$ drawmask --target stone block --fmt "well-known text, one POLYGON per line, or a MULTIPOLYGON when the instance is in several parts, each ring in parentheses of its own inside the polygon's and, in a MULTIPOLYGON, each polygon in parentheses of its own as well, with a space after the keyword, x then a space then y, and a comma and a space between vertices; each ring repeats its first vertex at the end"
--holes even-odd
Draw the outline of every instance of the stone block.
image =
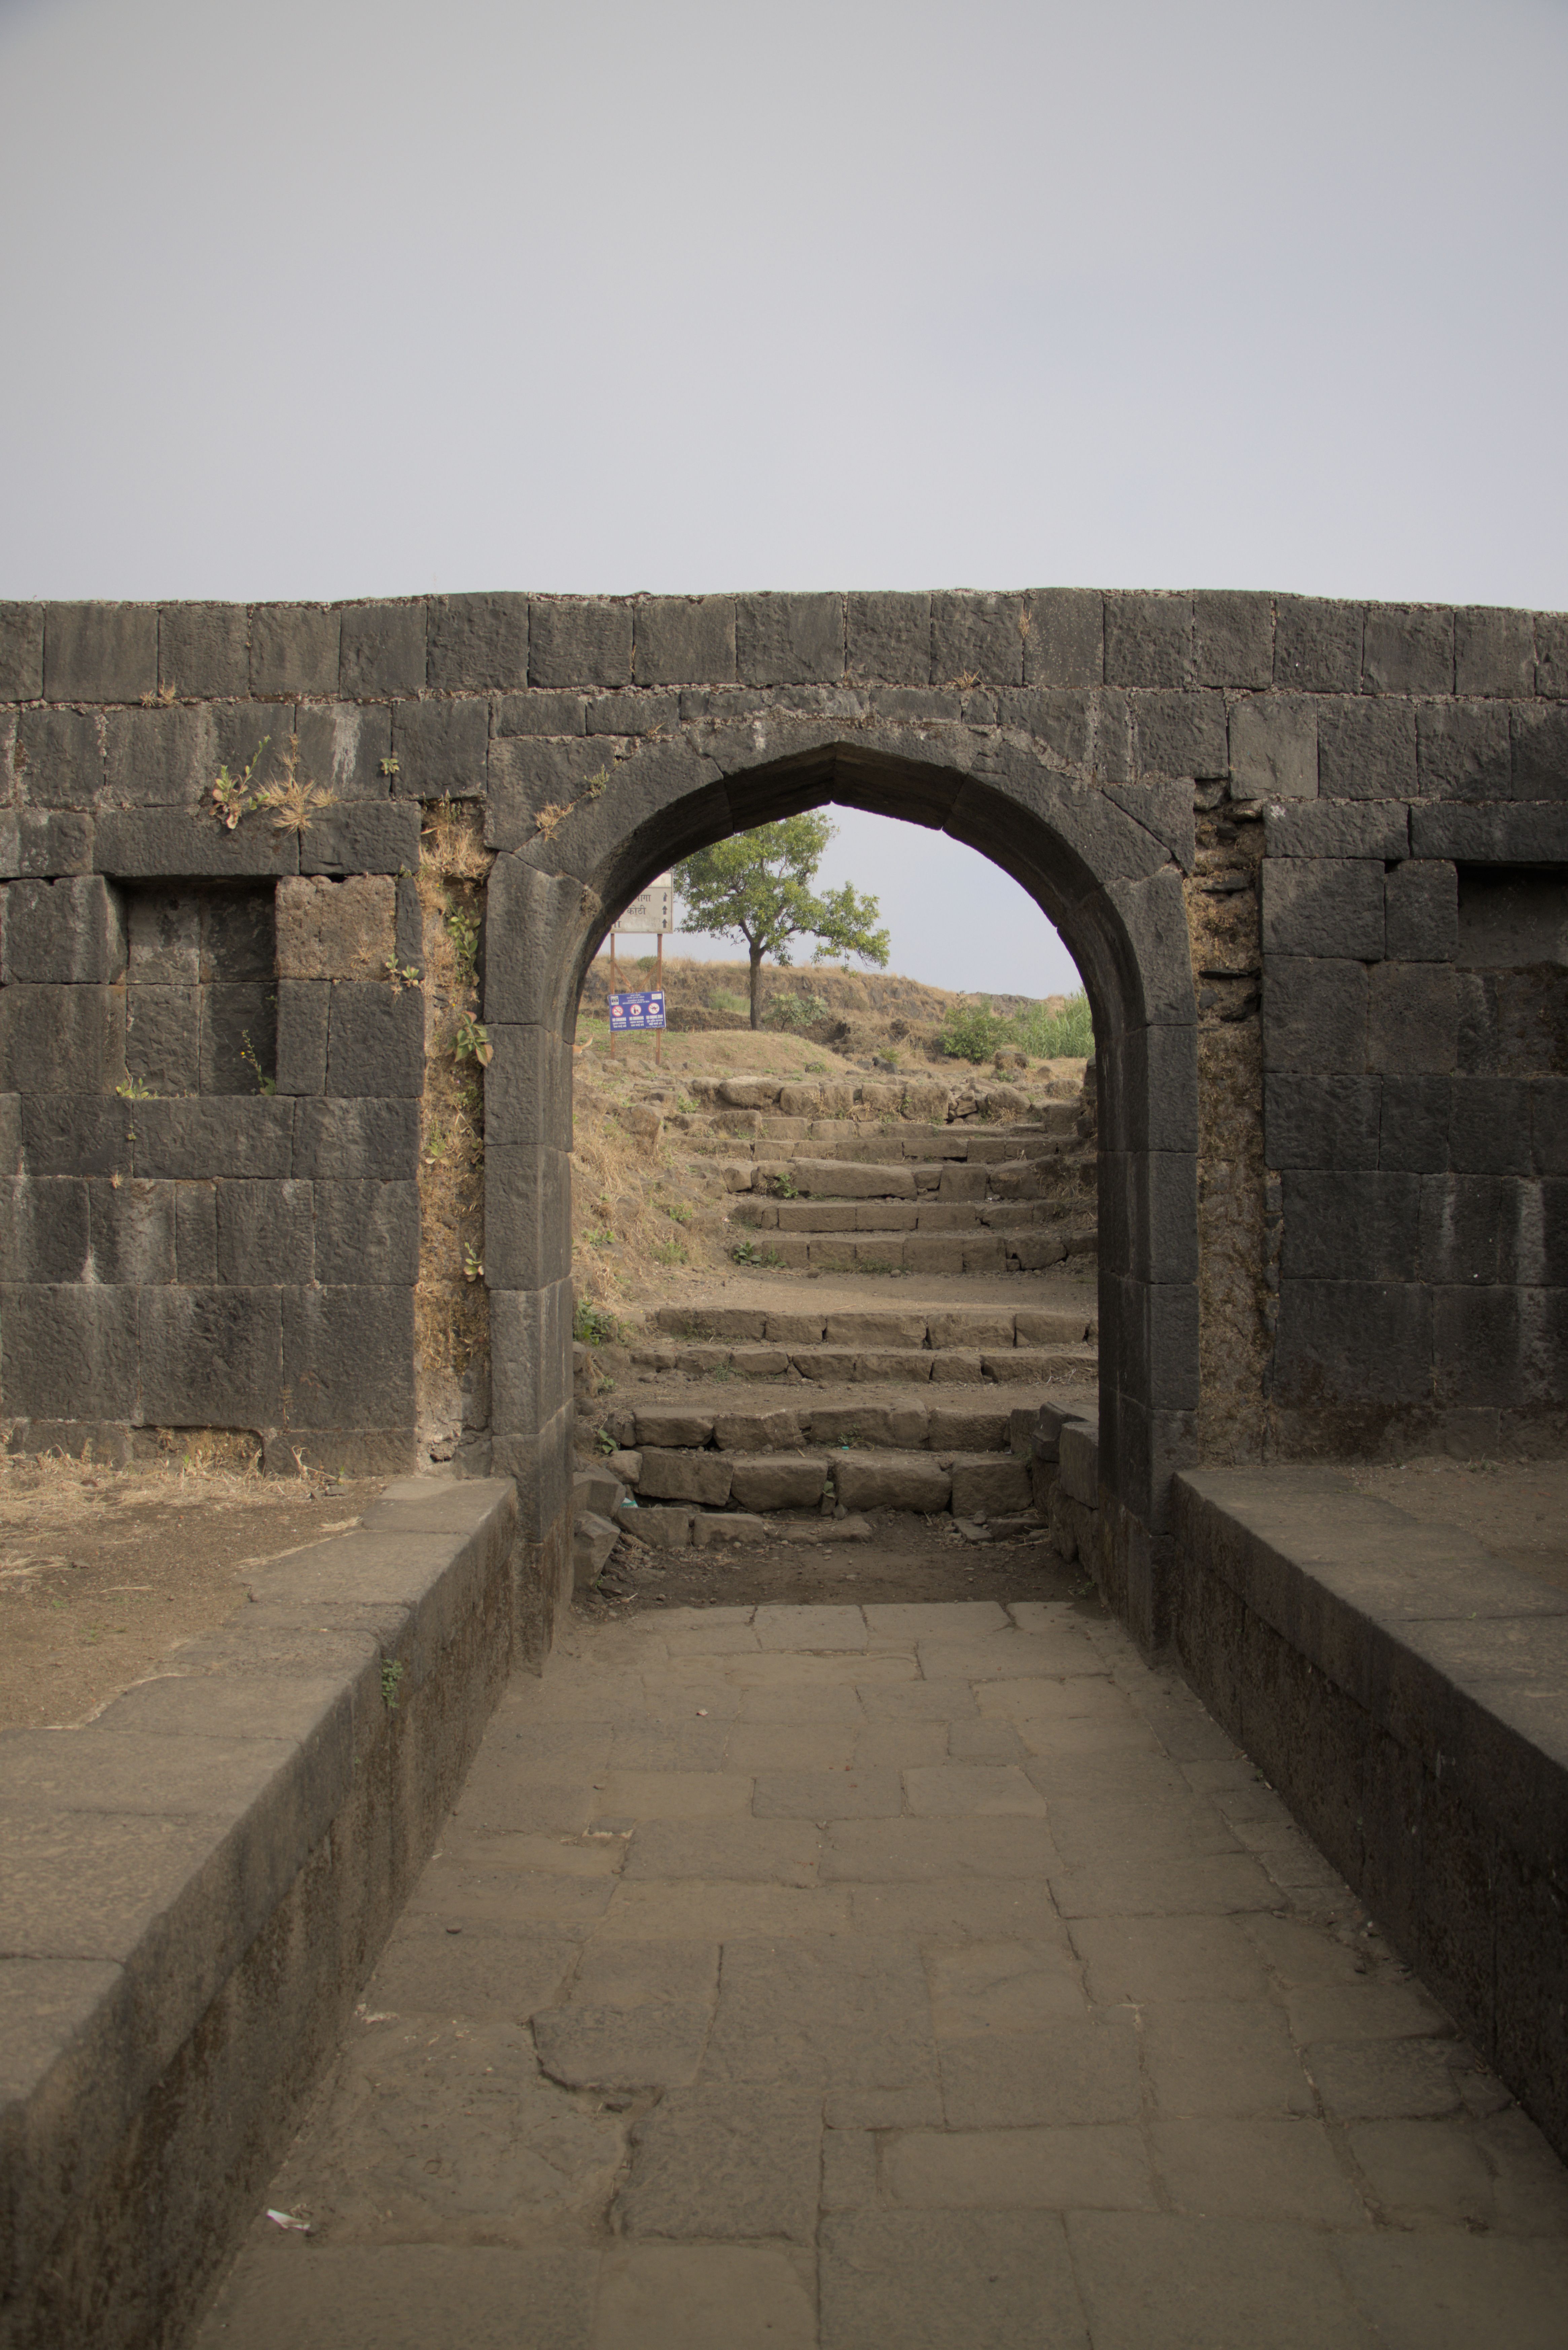
POLYGON ((1533 707, 1514 705, 1511 714, 1512 756, 1511 796, 1523 801, 1568 802, 1568 710, 1561 706, 1533 707))
POLYGON ((315 1188, 315 1279, 331 1284, 413 1284, 418 1278, 421 1230, 418 1184, 410 1180, 318 1183, 315 1188))
POLYGON ((129 988, 125 999, 125 1052, 127 1077, 154 1096, 190 1097, 200 1091, 201 993, 195 986, 153 985, 129 988))
POLYGON ((1416 1174, 1341 1170, 1287 1170, 1282 1180, 1283 1220, 1282 1274, 1287 1278, 1323 1281, 1414 1280, 1417 1274, 1420 1181, 1416 1174))
POLYGON ((723 596, 640 598, 634 608, 634 681, 640 685, 722 683, 736 680, 736 614, 734 598, 723 596))
POLYGON ((111 1095, 125 1075, 125 992, 107 985, 12 985, 0 990, 0 1092, 111 1095))
POLYGON ((1371 962, 1380 960, 1384 951, 1384 869, 1380 861, 1346 859, 1265 858, 1262 870, 1262 933, 1265 957, 1295 956, 1371 962))
POLYGON ((1110 685, 1183 687, 1193 681, 1193 605, 1191 596, 1152 593, 1109 595, 1105 599, 1105 679, 1110 685))
POLYGON ((726 1456, 713 1451, 684 1451, 667 1447, 652 1449, 644 1453, 639 1485, 639 1499, 679 1501, 711 1507, 723 1507, 730 1500, 733 1464, 726 1456))
POLYGON ((273 1284, 303 1284, 317 1277, 314 1263, 314 1187, 302 1180, 260 1181, 223 1180, 217 1186, 217 1257, 219 1280, 238 1287, 273 1284))
MULTIPOLYGON (((278 1181, 290 1175, 295 1102, 254 1094, 224 1097, 208 1096, 188 1100, 154 1100, 114 1105, 126 1128, 133 1133, 133 1168, 138 1174, 180 1180, 203 1180, 224 1177, 278 1181)), ((109 1166, 88 1171, 114 1172, 109 1166)))
POLYGON ((566 1152, 551 1147, 493 1145, 487 1141, 485 1159, 486 1268, 490 1284, 508 1289, 533 1290, 566 1278, 571 1262, 571 1172, 566 1152))
MULTIPOLYGON (((740 1510, 754 1513, 816 1508, 822 1499, 827 1470, 822 1458, 794 1453, 741 1456, 733 1461, 730 1490, 731 1499, 740 1510)), ((645 1476, 650 1456, 644 1453, 645 1476)))
POLYGON ((395 951, 395 880, 385 875, 358 875, 339 880, 319 876, 286 878, 278 884, 275 903, 275 958, 277 976, 282 980, 378 982, 386 985, 386 967, 395 951))
POLYGON ((51 1420, 128 1420, 135 1416, 137 1402, 137 1340, 139 1294, 132 1289, 75 1284, 68 1285, 15 1285, 0 1293, 0 1401, 7 1416, 51 1420))
POLYGON ((491 1286, 493 1419, 498 1435, 540 1428, 568 1402, 572 1390, 571 1351, 572 1301, 569 1284, 562 1281, 539 1291, 505 1291, 491 1286))
POLYGON ((72 710, 28 710, 18 713, 14 758, 22 790, 32 808, 89 807, 97 803, 102 793, 105 758, 103 723, 95 713, 72 710))
POLYGON ((283 1382, 286 1404, 286 1425, 295 1429, 399 1429, 411 1426, 415 1415, 413 1292, 403 1286, 356 1284, 283 1291, 282 1297, 283 1382))
POLYGON ((222 761, 213 711, 210 705, 198 708, 181 707, 126 710, 111 713, 103 721, 106 792, 120 806, 176 807, 213 818, 210 794, 222 761))
POLYGON ((691 1546, 696 1513, 691 1507, 639 1505, 628 1502, 616 1510, 615 1522, 620 1531, 628 1533, 653 1548, 679 1549, 691 1546))
POLYGON ((1104 673, 1104 600, 1098 590, 1060 588, 1038 590, 1023 598, 1023 676, 1025 684, 1049 689, 1093 688, 1102 683, 1104 673))
POLYGON ((0 604, 0 701, 25 702, 40 698, 43 691, 44 606, 12 602, 0 604))
POLYGON ((1532 1170, 1531 1086, 1518 1079, 1468 1076, 1451 1082, 1449 1126, 1449 1159, 1453 1169, 1461 1172, 1529 1174, 1532 1170))
POLYGON ((1366 967, 1354 961, 1274 957, 1264 975, 1262 1007, 1265 1068, 1318 1073, 1362 1074, 1366 1067, 1369 986, 1366 967))
POLYGON ((244 606, 213 602, 188 602, 162 606, 158 612, 158 661, 160 691, 202 700, 243 696, 249 691, 249 613, 244 606))
POLYGON ((424 999, 420 988, 395 990, 385 983, 337 982, 332 987, 327 1044, 327 1093, 338 1097, 416 1097, 422 1094, 424 1071, 424 999))
POLYGON ((586 732, 589 734, 630 737, 673 732, 679 723, 679 698, 675 693, 644 689, 596 695, 585 707, 586 732))
POLYGON ((99 1177, 88 1182, 91 1243, 91 1279, 107 1285, 140 1286, 171 1284, 176 1278, 176 1186, 141 1180, 119 1182, 99 1177))
POLYGON ((417 803, 364 800, 334 806, 313 817, 303 834, 286 836, 297 839, 298 871, 307 874, 411 874, 419 866, 421 812, 417 803))
POLYGON ((854 681, 883 681, 895 685, 926 686, 931 679, 931 597, 916 593, 874 593, 852 595, 847 598, 846 674, 854 681))
POLYGON ((529 599, 519 594, 492 593, 431 598, 427 612, 428 683, 432 688, 450 692, 515 689, 527 685, 529 671, 529 599))
POLYGON ((1455 692, 1460 695, 1479 695, 1506 698, 1528 696, 1535 691, 1535 634, 1530 613, 1504 608, 1479 607, 1462 608, 1455 613, 1455 692))
POLYGON ((391 788, 398 796, 425 800, 445 797, 460 799, 483 796, 486 785, 490 728, 489 703, 479 698, 446 698, 398 703, 392 713, 392 754, 398 764, 391 788))
POLYGON ((276 1425, 281 1416, 281 1292, 274 1286, 169 1288, 143 1292, 140 1300, 141 1419, 152 1426, 253 1427, 276 1425))
MULTIPOLYGON (((327 983, 279 980, 276 988, 275 1087, 280 1097, 315 1097, 325 1093, 327 1078, 327 1045, 330 988, 327 983)), ((130 1008, 134 1016, 135 998, 130 1008)))
POLYGON ((1367 1403, 1420 1403, 1430 1398, 1433 1355, 1431 1292, 1418 1284, 1291 1281, 1282 1284, 1275 1360, 1275 1395, 1282 1404, 1333 1405, 1348 1413, 1367 1403))
POLYGON ((1568 1078, 1537 1078, 1532 1088, 1532 1125, 1533 1171, 1542 1175, 1568 1175, 1568 1078))
POLYGON ((0 1092, 0 1102, 19 1106, 24 1164, 32 1175, 81 1175, 130 1172, 131 1144, 127 1134, 138 1116, 124 1100, 94 1098, 66 1093, 18 1095, 0 1092))
POLYGON ((1320 707, 1317 724, 1319 792, 1322 796, 1361 800, 1414 798, 1418 791, 1415 704, 1400 700, 1384 702, 1365 698, 1327 702, 1320 707))
POLYGON ((1452 1087, 1447 1076, 1408 1077, 1386 1074, 1382 1078, 1377 1164, 1386 1170, 1420 1172, 1441 1171, 1449 1166, 1449 1129, 1452 1087))
POLYGON ((497 738, 514 736, 581 736, 586 733, 587 690, 570 691, 535 690, 504 697, 494 702, 492 733, 497 738))
POLYGON ((486 838, 496 847, 529 848, 539 839, 538 817, 545 806, 568 807, 584 801, 590 788, 598 785, 615 762, 610 737, 576 739, 515 737, 494 741, 490 754, 486 838))
MULTIPOLYGON (((386 802, 390 793, 390 779, 386 771, 391 754, 392 712, 383 705, 337 702, 298 711, 293 743, 300 775, 327 794, 337 806, 363 801, 386 802)), ((304 837, 306 846, 326 817, 315 819, 304 837)))
POLYGON ((275 972, 274 890, 265 888, 204 891, 195 898, 199 920, 199 976, 203 983, 270 983, 275 972))
POLYGON ((1165 775, 1210 780, 1226 775, 1230 764, 1224 697, 1216 691, 1168 691, 1134 693, 1129 699, 1138 775, 1165 775))
POLYGON ((394 952, 399 968, 423 972, 424 959, 423 913, 420 899, 418 880, 412 874, 397 877, 395 884, 394 911, 394 952))
POLYGON ((24 1176, 0 1181, 0 1283, 42 1284, 76 1283, 85 1279, 89 1248, 88 1195, 87 1183, 79 1179, 24 1176))
POLYGON ((1273 681, 1274 616, 1272 599, 1265 594, 1231 591, 1199 591, 1194 598, 1194 662, 1196 678, 1200 684, 1238 688, 1267 688, 1273 681))
POLYGON ((216 823, 200 822, 184 811, 164 809, 125 811, 109 809, 98 816, 93 837, 93 858, 97 869, 124 880, 172 877, 206 879, 274 877, 297 872, 300 860, 299 835, 249 819, 232 831, 216 823))
POLYGON ((949 1509, 953 1476, 934 1455, 866 1452, 835 1455, 831 1463, 837 1499, 852 1512, 885 1508, 932 1514, 949 1509))
POLYGON ((1271 1169, 1371 1169, 1379 1165, 1380 1090, 1377 1079, 1363 1076, 1306 1075, 1272 1070, 1264 1080, 1264 1159, 1271 1169))
POLYGON ((1359 605, 1284 595, 1276 599, 1274 681, 1277 685, 1325 693, 1359 691, 1361 682, 1364 614, 1359 605))
POLYGON ((275 983, 265 981, 216 983, 201 990, 199 1050, 200 1091, 204 1095, 254 1096, 276 1080, 276 1006, 275 983))
POLYGON ((931 679, 938 685, 962 681, 1014 687, 1023 683, 1024 602, 1022 597, 974 591, 956 591, 935 594, 930 600, 931 679))
POLYGON ((339 687, 340 615, 325 605, 278 604, 254 607, 250 620, 250 683, 252 694, 269 699, 333 695, 339 687))
POLYGON ((762 685, 837 682, 845 671, 845 617, 843 598, 832 594, 781 594, 741 596, 736 604, 736 663, 738 675, 746 683, 762 685))
MULTIPOLYGON (((419 1107, 414 1099, 345 1098, 300 1102, 292 1171, 286 1162, 277 1171, 318 1180, 416 1180, 419 1164, 419 1107)), ((280 1101, 271 1106, 293 1118, 294 1103, 280 1101)))
POLYGON ((1267 857, 1351 858, 1396 862, 1408 855, 1408 812, 1403 805, 1338 800, 1319 800, 1293 806, 1267 807, 1263 813, 1265 848, 1267 857))
POLYGON ((216 1185, 215 1181, 174 1183, 176 1272, 179 1282, 187 1285, 217 1283, 217 1237, 216 1185))
POLYGON ((0 1176, 12 1176, 21 1172, 23 1143, 22 1097, 15 1092, 0 1094, 0 1176))
POLYGON ((1510 806, 1478 806, 1422 803, 1410 810, 1412 854, 1423 858, 1480 863, 1568 863, 1568 805, 1538 805, 1510 806))
POLYGON ((1449 608, 1426 606, 1374 605, 1367 607, 1364 622, 1362 689, 1371 694, 1451 694, 1454 691, 1454 615, 1449 608))
POLYGON ((406 602, 379 601, 349 605, 341 609, 338 690, 346 695, 367 698, 421 691, 426 682, 426 632, 424 602, 419 599, 406 602))
POLYGON ((950 1506, 954 1517, 984 1520, 1030 1509, 1033 1499, 1027 1461, 1001 1453, 981 1461, 954 1461, 951 1471, 950 1506))
POLYGON ((1385 963, 1372 969, 1366 1067, 1398 1076, 1438 1075, 1450 1073, 1458 1066, 1458 1018, 1456 974, 1447 964, 1385 963))
POLYGON ((757 1544, 775 1538, 775 1531, 763 1516, 729 1509, 719 1515, 695 1515, 693 1522, 693 1539, 697 1549, 709 1549, 732 1544, 757 1544))
POLYGON ((1424 703, 1417 708, 1417 764, 1421 792, 1428 797, 1470 800, 1511 796, 1512 755, 1508 709, 1502 702, 1439 702, 1424 703))
POLYGON ((42 878, 92 871, 95 827, 93 816, 78 811, 22 808, 15 813, 14 868, 21 875, 42 878))
POLYGON ((529 608, 529 681, 536 687, 618 687, 630 681, 633 631, 633 606, 602 598, 533 598, 529 608))
POLYGON ((50 701, 71 702, 132 702, 155 692, 158 680, 158 616, 156 607, 125 602, 52 603, 45 607, 44 691, 50 701))
POLYGON ((1456 868, 1448 862, 1409 861, 1398 866, 1386 879, 1386 950, 1389 960, 1430 962, 1451 961, 1458 952, 1458 886, 1456 868))
POLYGON ((566 1047, 556 1031, 540 1027, 519 1027, 491 1023, 487 1032, 493 1054, 484 1076, 485 1132, 491 1145, 527 1145, 568 1148, 570 1140, 570 1076, 566 1047))
POLYGON ((1231 703, 1229 723, 1230 796, 1238 802, 1315 800, 1318 789, 1317 720, 1314 702, 1303 694, 1269 694, 1242 699, 1231 703))
POLYGON ((4 978, 5 983, 110 983, 125 972, 128 952, 123 909, 119 895, 99 876, 79 876, 50 881, 19 879, 6 889, 5 908, 4 978))
POLYGON ((1534 692, 1542 697, 1561 699, 1568 695, 1568 613, 1538 613, 1533 616, 1535 652, 1534 692))

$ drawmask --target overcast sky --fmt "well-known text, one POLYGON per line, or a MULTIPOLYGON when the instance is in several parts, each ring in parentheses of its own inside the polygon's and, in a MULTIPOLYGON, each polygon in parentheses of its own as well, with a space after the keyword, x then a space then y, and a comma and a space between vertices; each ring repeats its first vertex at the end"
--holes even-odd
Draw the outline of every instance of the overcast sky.
MULTIPOLYGON (((1568 603, 1566 0, 1316 0, 1308 7, 1120 0, 673 0, 673 5, 400 0, 0 0, 5 365, 0 370, 0 596, 309 598, 499 587, 565 591, 831 587, 1217 586, 1561 607, 1568 603)), ((898 963, 933 980, 1044 992, 1045 926, 981 861, 900 827, 898 854, 875 848, 898 963)))

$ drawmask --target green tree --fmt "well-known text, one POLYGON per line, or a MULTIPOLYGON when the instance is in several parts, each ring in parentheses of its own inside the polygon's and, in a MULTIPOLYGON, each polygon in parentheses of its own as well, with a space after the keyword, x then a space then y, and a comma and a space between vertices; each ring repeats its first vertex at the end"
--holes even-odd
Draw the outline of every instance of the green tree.
POLYGON ((675 886, 683 904, 682 931, 743 938, 750 958, 750 1025, 755 1031, 761 1024, 761 967, 765 955, 787 966, 792 939, 809 936, 817 941, 812 959, 818 963, 830 955, 849 955, 883 968, 888 961, 888 932, 874 928, 879 910, 877 898, 860 895, 850 884, 817 896, 810 886, 836 827, 826 814, 815 811, 756 827, 699 852, 674 868, 675 886))

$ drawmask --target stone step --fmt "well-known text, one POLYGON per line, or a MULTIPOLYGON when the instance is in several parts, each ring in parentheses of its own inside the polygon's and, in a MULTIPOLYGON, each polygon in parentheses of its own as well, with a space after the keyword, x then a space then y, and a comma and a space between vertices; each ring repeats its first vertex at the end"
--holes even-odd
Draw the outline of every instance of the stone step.
POLYGON ((961 1232, 986 1230, 1032 1230, 1060 1218, 1052 1210, 1080 1204, 1075 1200, 1054 1203, 1036 1199, 1010 1201, 924 1200, 919 1201, 769 1201, 741 1197, 725 1221, 738 1230, 815 1233, 875 1231, 961 1232))
MULTIPOLYGON (((856 1513, 877 1508, 981 1518, 1030 1508, 1033 1499, 1029 1461, 1010 1452, 925 1448, 902 1451, 858 1443, 839 1448, 749 1453, 649 1446, 617 1457, 618 1469, 637 1494, 639 1512, 646 1503, 674 1503, 714 1511, 731 1507, 753 1514, 820 1508, 826 1499, 856 1513)), ((636 1515, 622 1509, 617 1522, 636 1530, 636 1515)))
POLYGON ((1027 1448, 1054 1397, 1057 1418, 1069 1411, 1094 1416, 1095 1388, 1085 1382, 1082 1404, 1066 1402, 1062 1390, 1011 1387, 1003 1393, 892 1393, 868 1398, 842 1384, 828 1391, 785 1390, 788 1399, 747 1394, 692 1398, 678 1402, 614 1400, 598 1414, 604 1440, 613 1447, 601 1465, 623 1483, 630 1482, 633 1466, 650 1451, 681 1451, 701 1456, 856 1449, 980 1453, 1027 1448))
POLYGON ((985 1128, 857 1128, 846 1121, 772 1121, 737 1113, 730 1119, 678 1118, 665 1121, 690 1147, 718 1157, 758 1155, 787 1161, 796 1157, 837 1159, 847 1162, 903 1160, 915 1165, 956 1161, 976 1163, 1018 1157, 1061 1155, 1085 1147, 1075 1129, 1064 1134, 1018 1124, 985 1128))
POLYGON ((867 1230, 817 1235, 763 1231, 740 1244, 748 1253, 734 1252, 737 1262, 796 1270, 950 1274, 1039 1271, 1070 1259, 1093 1257, 1098 1248, 1096 1229, 1059 1217, 1020 1230, 954 1233, 867 1230))
POLYGON ((658 1308, 649 1318, 654 1332, 693 1344, 743 1346, 767 1343, 794 1348, 822 1345, 856 1347, 929 1347, 934 1349, 1076 1347, 1097 1336, 1097 1319, 1091 1309, 1062 1306, 1021 1309, 988 1305, 877 1309, 814 1310, 797 1302, 787 1306, 701 1304, 658 1308))
POLYGON ((1044 1197, 1093 1188, 1094 1161, 1086 1157, 1007 1160, 993 1162, 892 1163, 817 1159, 725 1161, 721 1177, 727 1192, 789 1202, 799 1200, 971 1202, 993 1197, 1044 1197))
POLYGON ((634 1367, 700 1378, 727 1375, 754 1380, 780 1379, 794 1375, 817 1384, 949 1386, 1050 1386, 1097 1377, 1097 1347, 1078 1344, 1046 1349, 1010 1346, 941 1348, 816 1345, 789 1347, 781 1345, 671 1344, 633 1349, 634 1367))

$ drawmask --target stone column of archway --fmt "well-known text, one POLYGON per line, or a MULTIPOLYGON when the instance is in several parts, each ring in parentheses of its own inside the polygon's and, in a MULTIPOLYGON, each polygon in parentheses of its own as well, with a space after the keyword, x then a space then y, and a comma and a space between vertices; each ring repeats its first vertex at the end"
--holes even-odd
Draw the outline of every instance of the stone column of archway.
POLYGON ((570 1036, 582 975, 614 917, 652 875, 708 841, 831 800, 942 829, 984 853, 1019 881, 1060 930, 1090 993, 1101 1064, 1101 1575, 1109 1596, 1146 1646, 1162 1638, 1161 1569, 1167 1491, 1173 1470, 1192 1459, 1198 1396, 1196 1016, 1180 874, 1191 865, 1191 796, 1179 786, 1103 786, 1064 773, 1027 742, 934 747, 906 728, 859 727, 847 737, 822 723, 770 716, 742 727, 696 724, 590 778, 566 809, 492 795, 491 838, 499 853, 491 877, 486 930, 485 1016, 494 1050, 486 1098, 486 1275, 492 1293, 493 1465, 518 1481, 527 1582, 543 1641, 569 1575, 571 1393, 570 1197, 570 1036))

